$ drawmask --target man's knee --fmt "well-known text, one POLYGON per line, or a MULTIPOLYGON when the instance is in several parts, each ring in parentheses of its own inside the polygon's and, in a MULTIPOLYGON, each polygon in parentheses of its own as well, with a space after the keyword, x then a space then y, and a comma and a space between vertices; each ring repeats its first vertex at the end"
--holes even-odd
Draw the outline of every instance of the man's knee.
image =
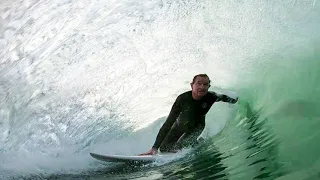
POLYGON ((165 143, 161 144, 161 146, 159 148, 160 152, 173 152, 174 150, 174 144, 173 143, 167 144, 163 144, 165 143))

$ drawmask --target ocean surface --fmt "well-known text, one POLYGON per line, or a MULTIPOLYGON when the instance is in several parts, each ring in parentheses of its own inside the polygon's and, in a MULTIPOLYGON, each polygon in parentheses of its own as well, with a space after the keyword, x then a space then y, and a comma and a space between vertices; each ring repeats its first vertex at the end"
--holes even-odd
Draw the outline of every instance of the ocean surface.
POLYGON ((80 0, 1 0, 0 6, 0 180, 78 179, 82 180, 117 179, 153 180, 160 179, 222 179, 240 180, 261 179, 294 180, 320 180, 320 30, 320 2, 316 0, 267 0, 202 0, 80 0), (129 164, 101 162, 92 158, 89 153, 133 155, 149 150, 176 97, 181 93, 190 90, 190 82, 195 74, 207 73, 213 82, 210 90, 225 93, 236 92, 240 101, 234 105, 221 102, 214 104, 206 117, 206 127, 201 136, 205 139, 204 143, 194 148, 185 148, 169 161, 144 164, 129 164))

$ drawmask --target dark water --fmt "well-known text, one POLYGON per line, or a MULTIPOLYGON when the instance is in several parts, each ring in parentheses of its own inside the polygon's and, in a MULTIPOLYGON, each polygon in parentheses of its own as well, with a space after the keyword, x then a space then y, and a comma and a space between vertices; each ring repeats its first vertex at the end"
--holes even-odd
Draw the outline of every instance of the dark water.
POLYGON ((288 179, 307 180, 320 179, 320 130, 320 113, 319 109, 320 91, 320 37, 318 32, 320 28, 319 1, 200 1, 80 1, 36 1, 1 1, 0 52, 0 179, 176 179, 288 179), (186 150, 182 157, 166 163, 136 164, 117 164, 98 162, 89 156, 89 151, 112 154, 136 154, 146 151, 152 144, 176 96, 190 88, 189 82, 196 73, 207 73, 213 81, 213 90, 220 89, 236 91, 240 99, 235 107, 219 103, 213 106, 206 119, 207 128, 203 134, 206 142, 198 147, 186 150))

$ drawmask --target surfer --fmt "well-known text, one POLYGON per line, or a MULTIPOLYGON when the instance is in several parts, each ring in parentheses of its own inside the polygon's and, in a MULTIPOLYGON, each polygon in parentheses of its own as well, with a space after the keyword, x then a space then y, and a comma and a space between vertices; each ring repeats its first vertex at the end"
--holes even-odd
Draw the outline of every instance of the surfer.
POLYGON ((205 116, 206 114, 214 103, 220 101, 226 102, 234 104, 238 101, 238 98, 234 99, 226 95, 220 94, 213 92, 208 92, 210 85, 210 81, 209 77, 205 74, 199 74, 194 76, 193 80, 190 85, 192 90, 186 92, 179 95, 173 105, 168 117, 165 122, 160 129, 153 146, 148 152, 140 154, 138 155, 153 155, 158 153, 158 148, 162 152, 175 152, 183 147, 196 144, 198 136, 201 134, 204 129, 205 125, 205 116))

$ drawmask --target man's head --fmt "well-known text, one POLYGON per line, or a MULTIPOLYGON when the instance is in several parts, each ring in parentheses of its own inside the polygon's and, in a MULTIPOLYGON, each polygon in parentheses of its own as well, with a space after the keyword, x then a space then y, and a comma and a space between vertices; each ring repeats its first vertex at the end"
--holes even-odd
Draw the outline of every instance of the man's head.
POLYGON ((192 83, 190 84, 192 89, 192 95, 195 100, 200 99, 206 95, 210 86, 210 81, 209 77, 205 74, 199 74, 195 76, 194 77, 192 83))

